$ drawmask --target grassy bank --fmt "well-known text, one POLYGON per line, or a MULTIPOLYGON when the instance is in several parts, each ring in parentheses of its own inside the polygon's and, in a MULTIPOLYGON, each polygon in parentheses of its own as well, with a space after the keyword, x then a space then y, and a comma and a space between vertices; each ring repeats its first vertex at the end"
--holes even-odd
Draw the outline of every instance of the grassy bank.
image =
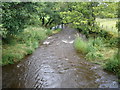
POLYGON ((47 38, 47 36, 52 34, 51 30, 39 27, 29 27, 25 29, 24 32, 23 32, 20 34, 16 36, 14 36, 14 39, 12 39, 10 44, 3 44, 2 49, 2 62, 1 64, 3 65, 12 64, 19 61, 23 58, 24 58, 24 56, 32 53, 39 45, 41 43, 47 38))
MULTIPOLYGON (((103 19, 97 18, 96 21, 97 21, 98 29, 94 31, 96 32, 95 34, 95 38, 93 38, 92 34, 95 32, 92 32, 84 35, 88 36, 86 35, 90 36, 89 37, 87 41, 85 41, 80 37, 76 37, 74 44, 74 46, 76 50, 76 51, 80 52, 84 54, 86 59, 94 63, 102 65, 104 68, 105 69, 109 71, 114 73, 120 77, 120 65, 119 60, 120 58, 118 54, 118 30, 116 26, 116 22, 119 20, 116 19, 103 19)), ((84 30, 81 31, 84 32, 84 30)))
POLYGON ((120 72, 119 72, 120 70, 118 60, 117 54, 118 50, 116 47, 110 47, 109 48, 108 43, 105 42, 105 40, 99 37, 95 38, 96 39, 90 38, 89 37, 88 41, 84 41, 81 37, 77 37, 74 42, 74 46, 77 51, 82 53, 84 54, 86 59, 94 63, 99 64, 103 66, 104 66, 105 69, 114 73, 118 75, 119 76, 120 76, 120 72))

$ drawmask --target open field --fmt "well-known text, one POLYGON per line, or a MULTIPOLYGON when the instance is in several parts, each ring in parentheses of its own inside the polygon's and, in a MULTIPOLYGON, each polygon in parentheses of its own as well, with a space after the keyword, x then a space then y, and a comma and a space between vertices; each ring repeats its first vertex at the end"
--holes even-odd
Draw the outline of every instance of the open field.
POLYGON ((116 26, 116 22, 119 20, 116 18, 112 19, 108 18, 104 19, 98 18, 96 18, 97 23, 101 26, 100 27, 112 34, 114 35, 112 36, 116 36, 114 37, 118 36, 118 30, 116 26))

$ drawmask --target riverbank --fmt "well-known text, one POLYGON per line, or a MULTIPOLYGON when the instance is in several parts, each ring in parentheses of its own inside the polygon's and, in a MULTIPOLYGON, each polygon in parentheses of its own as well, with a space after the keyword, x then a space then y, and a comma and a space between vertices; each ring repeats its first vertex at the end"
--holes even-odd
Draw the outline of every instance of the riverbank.
POLYGON ((52 34, 52 31, 41 27, 29 27, 25 29, 24 32, 23 32, 20 34, 13 37, 15 38, 12 38, 9 44, 3 44, 2 47, 2 63, 0 64, 5 65, 10 64, 14 64, 14 63, 19 61, 27 55, 28 55, 34 52, 37 47, 38 49, 39 44, 41 44, 48 36, 52 34))
POLYGON ((16 63, 12 65, 9 65, 3 66, 2 71, 3 69, 3 88, 116 88, 118 87, 117 80, 116 76, 111 74, 104 71, 103 70, 99 65, 93 64, 90 62, 84 59, 84 56, 81 54, 76 53, 76 52, 73 46, 73 42, 75 39, 75 38, 77 31, 71 28, 68 28, 64 29, 59 33, 51 36, 46 39, 41 46, 35 50, 35 52, 22 60, 21 62, 16 63), (44 43, 44 42, 48 42, 46 43, 44 43))
POLYGON ((82 40, 84 39, 80 37, 76 37, 76 39, 74 43, 74 45, 75 49, 79 52, 82 52, 85 56, 86 59, 94 63, 99 64, 106 70, 112 72, 118 76, 119 78, 120 76, 119 60, 118 45, 118 34, 117 30, 118 30, 116 26, 115 27, 117 19, 101 19, 97 18, 96 20, 98 24, 99 26, 100 24, 99 29, 101 29, 101 32, 98 32, 100 30, 96 30, 96 32, 101 33, 98 37, 96 33, 96 37, 93 37, 93 36, 89 34, 89 38, 85 41, 86 40, 82 40), (102 37, 102 31, 105 31, 107 33, 105 37, 103 35, 102 37), (107 23, 110 23, 111 26, 110 27, 108 26, 109 24, 107 23))
POLYGON ((114 47, 108 47, 108 45, 107 45, 108 43, 105 43, 105 42, 102 38, 98 37, 94 39, 92 38, 90 38, 86 41, 81 38, 82 37, 78 37, 75 39, 74 46, 77 51, 78 52, 83 53, 85 56, 86 60, 88 60, 92 62, 93 63, 98 64, 102 66, 107 70, 117 74, 119 76, 120 76, 119 67, 118 59, 117 56, 118 48, 114 47))

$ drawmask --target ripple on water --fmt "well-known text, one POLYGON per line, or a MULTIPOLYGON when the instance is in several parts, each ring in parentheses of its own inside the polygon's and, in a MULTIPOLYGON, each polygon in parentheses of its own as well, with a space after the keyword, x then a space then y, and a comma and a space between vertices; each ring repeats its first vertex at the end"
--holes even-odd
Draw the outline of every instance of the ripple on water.
POLYGON ((76 88, 80 87, 87 88, 94 87, 92 88, 97 88, 98 86, 103 88, 104 87, 117 87, 117 82, 115 81, 116 79, 109 74, 107 74, 101 69, 96 68, 98 67, 91 67, 93 66, 86 61, 85 63, 84 56, 82 55, 78 56, 78 54, 74 52, 74 49, 72 45, 74 39, 71 38, 74 37, 75 33, 73 33, 77 30, 65 29, 68 31, 63 30, 61 33, 54 36, 47 38, 50 40, 46 40, 46 41, 42 43, 46 44, 39 47, 36 51, 25 60, 19 64, 14 67, 11 66, 5 67, 4 71, 5 75, 3 80, 5 81, 4 84, 6 87, 7 89, 7 87, 28 88, 42 88, 40 87, 47 88, 57 88, 61 87, 72 88, 76 88), (20 65, 22 64, 23 66, 20 65), (96 72, 91 72, 94 71, 96 72), (56 37, 57 35, 57 39, 56 37), (49 46, 50 44, 50 48, 49 46), (97 76, 96 74, 97 72, 97 76))

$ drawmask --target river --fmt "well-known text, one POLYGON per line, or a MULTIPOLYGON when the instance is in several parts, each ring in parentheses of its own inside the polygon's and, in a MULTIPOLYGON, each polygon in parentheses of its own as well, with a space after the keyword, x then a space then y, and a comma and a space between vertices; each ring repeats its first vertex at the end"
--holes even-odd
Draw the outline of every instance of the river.
POLYGON ((73 42, 75 38, 75 36, 77 32, 76 30, 69 28, 65 28, 67 29, 64 29, 59 33, 49 37, 46 40, 42 46, 41 44, 32 55, 27 56, 20 62, 16 63, 12 65, 7 65, 2 67, 2 72, 3 76, 2 80, 3 82, 2 84, 3 88, 118 88, 117 77, 114 75, 103 70, 101 66, 99 65, 97 65, 85 60, 83 55, 77 54, 73 46, 73 42))

